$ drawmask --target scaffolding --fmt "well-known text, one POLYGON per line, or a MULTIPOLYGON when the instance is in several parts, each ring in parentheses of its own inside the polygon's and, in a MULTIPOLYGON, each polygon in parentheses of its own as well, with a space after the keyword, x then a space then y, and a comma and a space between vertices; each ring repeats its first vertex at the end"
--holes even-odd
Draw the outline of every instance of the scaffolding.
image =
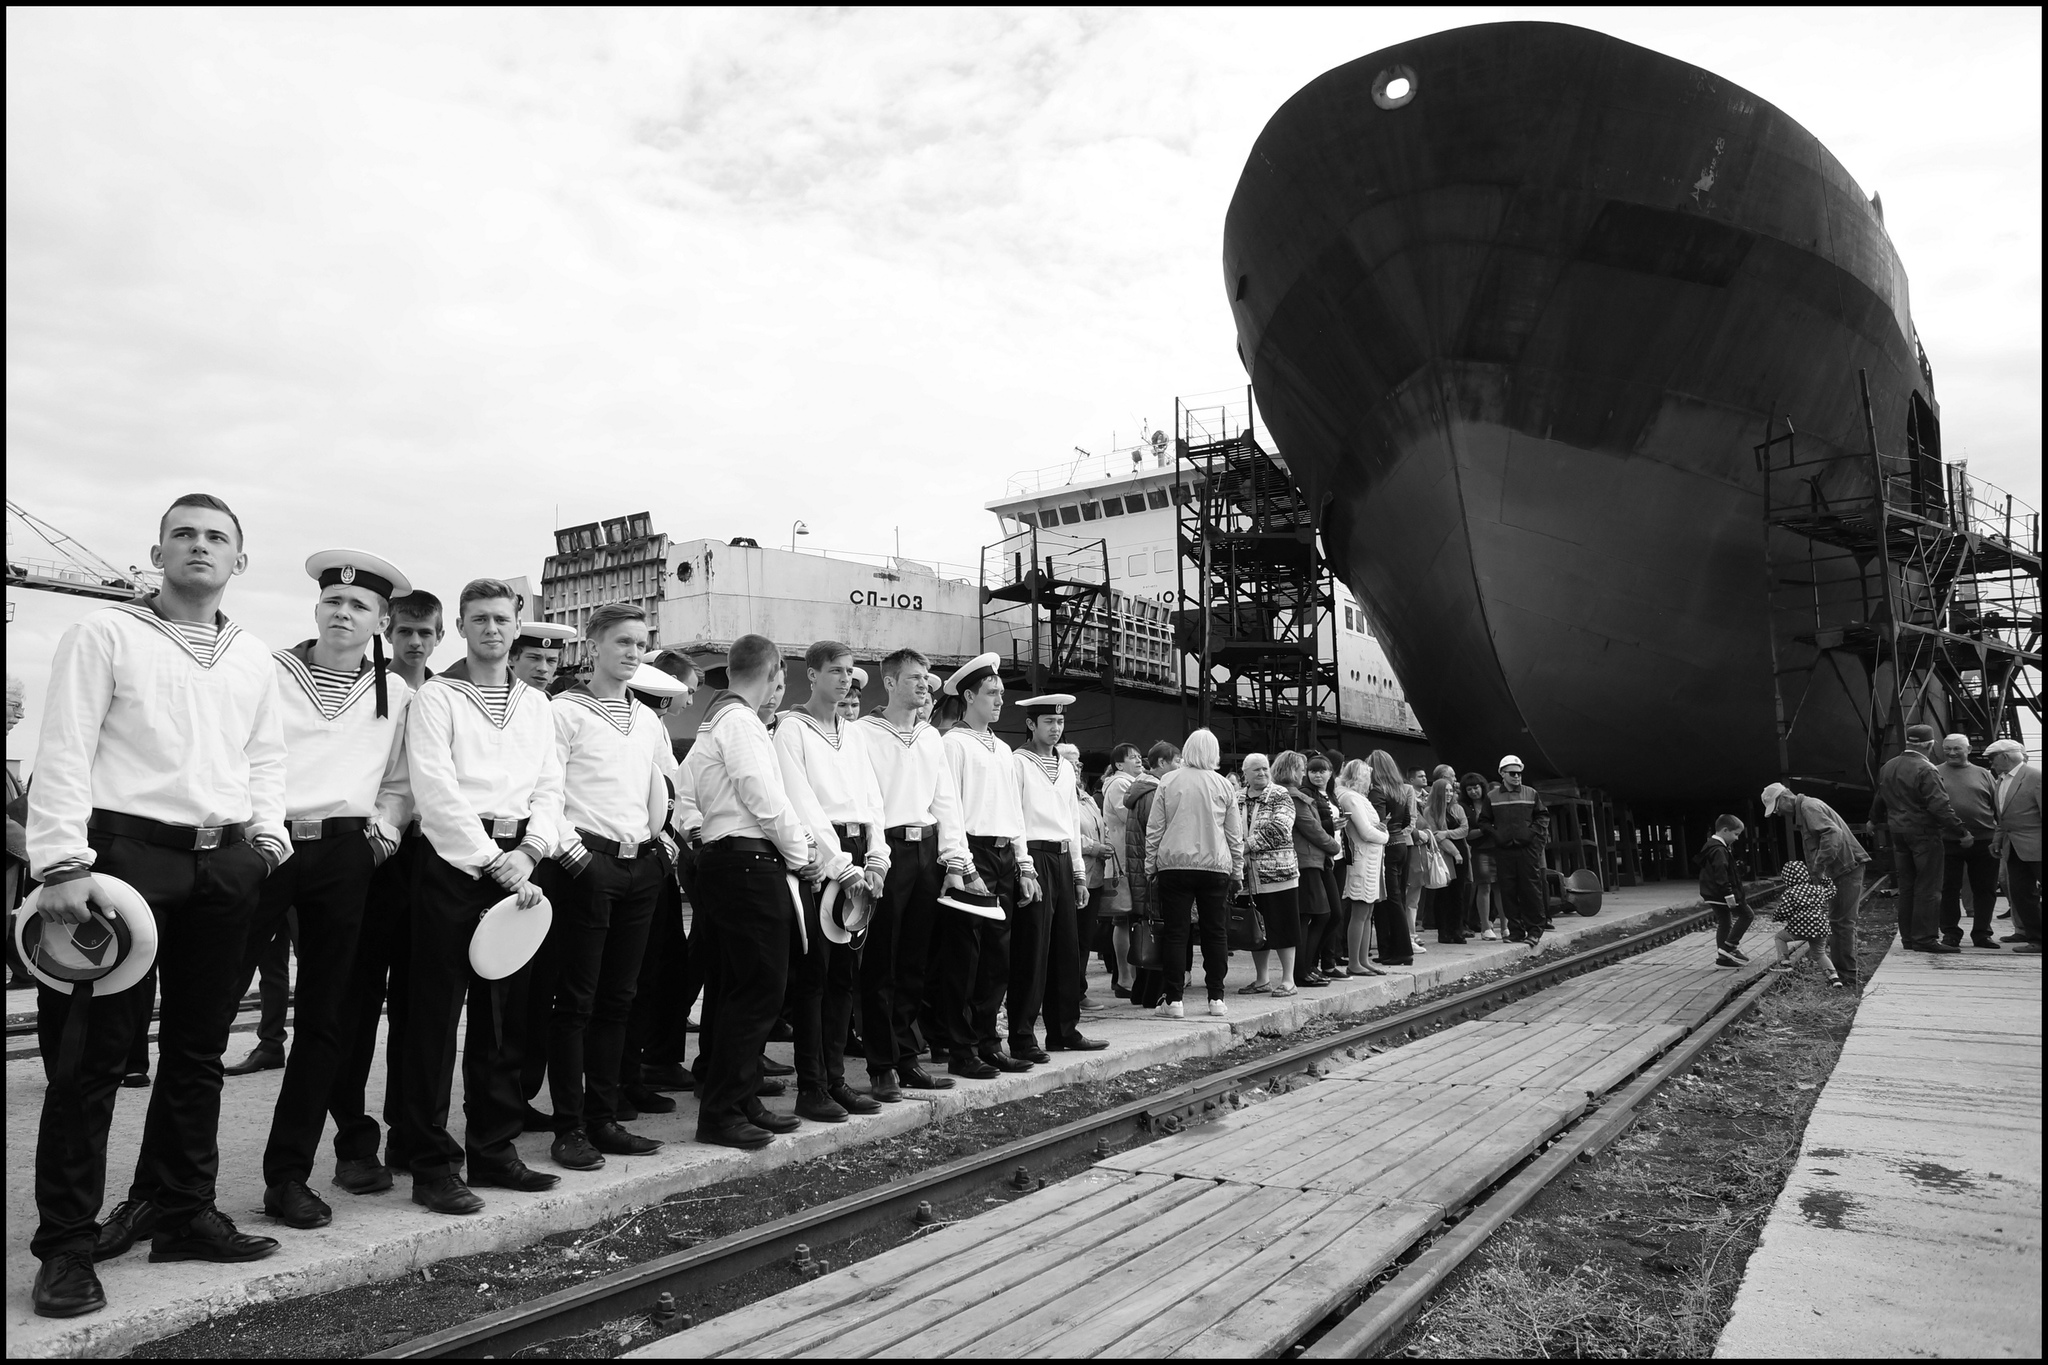
POLYGON ((1225 752, 1289 748, 1310 751, 1334 746, 1339 736, 1339 675, 1335 655, 1335 594, 1332 570, 1320 548, 1314 509, 1294 484, 1283 461, 1262 442, 1253 394, 1248 385, 1242 396, 1206 403, 1176 402, 1178 543, 1180 571, 1176 637, 1179 648, 1195 662, 1194 724, 1216 730, 1225 752), (1333 642, 1326 658, 1320 637, 1327 629, 1333 642))
POLYGON ((1821 669, 1828 668, 1848 695, 1863 698, 1863 779, 1872 787, 1883 759, 1903 746, 1905 727, 1920 722, 1970 737, 1976 749, 2002 736, 2023 740, 2020 712, 2040 722, 2041 571, 2039 514, 1940 457, 1938 421, 1917 392, 1911 400, 1903 453, 1880 451, 1865 373, 1858 372, 1867 451, 1806 458, 1790 419, 1771 425, 1754 455, 1764 486, 1766 560, 1777 744, 1781 771, 1825 783, 1830 776, 1793 773, 1792 741, 1821 669))
POLYGON ((1055 691, 1101 690, 1109 693, 1112 729, 1119 649, 1118 612, 1111 600, 1106 540, 1084 540, 1029 526, 981 549, 980 649, 1001 655, 1005 682, 1022 688, 1026 696, 1055 691))

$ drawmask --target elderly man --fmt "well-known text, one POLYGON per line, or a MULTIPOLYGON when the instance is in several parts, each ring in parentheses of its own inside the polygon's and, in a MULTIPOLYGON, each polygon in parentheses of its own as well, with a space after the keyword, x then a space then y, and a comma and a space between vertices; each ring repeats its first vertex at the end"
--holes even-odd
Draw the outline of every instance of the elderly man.
POLYGON ((1862 900, 1868 855, 1840 815, 1829 804, 1815 797, 1796 794, 1783 784, 1773 782, 1761 794, 1766 813, 1791 816, 1801 833, 1804 857, 1814 872, 1835 882, 1836 894, 1830 909, 1830 959, 1840 979, 1849 989, 1859 989, 1861 982, 1855 947, 1855 919, 1862 900))
POLYGON ((2007 939, 2018 953, 2040 954, 2042 947, 2039 889, 2042 847, 2042 809, 2040 770, 2026 761, 2026 753, 2020 742, 2007 738, 1986 746, 1985 755, 1996 777, 1997 844, 2006 875, 2015 933, 2007 939))
POLYGON ((1992 773, 1970 761, 1970 737, 1959 733, 1945 736, 1941 745, 1942 761, 1937 771, 1951 803, 1973 842, 1966 848, 1954 837, 1945 837, 1941 923, 1942 941, 1952 947, 1961 945, 1961 896, 1966 878, 1969 886, 1973 924, 1972 946, 1997 951, 1991 916, 1997 896, 1998 860, 1992 845, 1996 826, 1996 785, 1992 773))
POLYGON ((1880 771, 1869 820, 1873 827, 1883 821, 1889 832, 1898 900, 1899 931, 1907 949, 1939 954, 1960 952, 1959 947, 1941 942, 1938 932, 1944 840, 1953 838, 1965 851, 1977 841, 1958 816, 1931 758, 1937 736, 1930 725, 1908 727, 1906 751, 1888 761, 1880 771))

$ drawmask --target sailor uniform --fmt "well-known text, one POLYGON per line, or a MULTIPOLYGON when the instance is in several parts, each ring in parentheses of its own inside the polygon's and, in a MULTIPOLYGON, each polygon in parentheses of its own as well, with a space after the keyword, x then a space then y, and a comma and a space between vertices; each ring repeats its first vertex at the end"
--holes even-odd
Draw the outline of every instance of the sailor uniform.
MULTIPOLYGON (((813 842, 787 793, 773 742, 761 718, 734 693, 725 692, 714 698, 683 769, 701 832, 698 887, 702 896, 692 945, 704 963, 704 1012, 700 1039, 699 1128, 705 1132, 733 1127, 759 1111, 760 1058, 783 1004, 795 910, 788 888, 787 873, 812 861, 813 842)), ((829 860, 844 866, 845 856, 833 848, 829 860)))
MULTIPOLYGON (((889 872, 890 854, 882 832, 882 801, 865 753, 865 739, 854 724, 836 715, 822 724, 806 710, 785 712, 771 737, 781 764, 785 787, 820 847, 837 850, 847 861, 838 865, 889 872)), ((860 971, 861 949, 853 944, 834 944, 824 936, 819 918, 822 883, 803 886, 805 922, 788 990, 798 1082, 801 1089, 822 1091, 844 1083, 844 1053, 860 971)))
MULTIPOLYGON (((284 835, 285 759, 275 666, 266 647, 219 615, 211 631, 184 631, 160 615, 153 600, 94 610, 66 632, 55 651, 25 831, 32 874, 44 883, 75 879, 95 869, 126 881, 146 898, 161 930, 156 969, 163 983, 159 1074, 151 1093, 133 1193, 158 1205, 162 1226, 174 1231, 214 1201, 222 1056, 235 1012, 243 945, 264 877, 289 854, 284 835)), ((105 1147, 114 1104, 135 1032, 148 1018, 123 1002, 94 1010, 89 992, 62 993, 38 989, 38 1043, 54 1083, 60 1042, 72 1010, 90 1016, 72 1090, 54 1084, 45 1094, 36 1157, 37 1228, 30 1249, 38 1257, 93 1248, 105 1181, 105 1147)))
POLYGON ((985 886, 1002 904, 1006 918, 996 921, 958 912, 941 913, 934 939, 930 994, 944 1043, 957 1059, 968 1054, 1001 1050, 996 1021, 1009 983, 1014 924, 1022 909, 1019 870, 1028 856, 1018 782, 1010 750, 994 734, 961 724, 946 732, 943 743, 960 804, 962 824, 972 861, 985 886))
POLYGON ((265 1185, 308 1180, 344 1049, 341 1017, 374 867, 394 852, 412 813, 405 767, 403 722, 412 694, 401 678, 385 677, 386 715, 378 716, 374 666, 365 658, 344 688, 323 687, 309 641, 275 654, 286 752, 286 809, 294 856, 266 880, 244 956, 244 980, 294 909, 300 970, 293 995, 295 1031, 264 1157, 265 1185))
POLYGON ((675 767, 667 734, 656 712, 626 696, 602 699, 580 684, 553 699, 553 723, 564 774, 564 827, 544 880, 555 912, 543 953, 554 988, 537 993, 553 998, 544 1037, 529 1037, 529 1048, 545 1052, 557 1132, 616 1121, 620 1105, 622 1051, 655 910, 671 867, 659 837, 669 813, 669 782, 663 771, 675 767))
POLYGON ((916 719, 907 733, 882 716, 869 715, 854 724, 881 799, 881 820, 891 860, 863 951, 861 969, 861 1013, 871 1069, 922 1061, 914 1028, 926 991, 927 969, 934 927, 942 911, 938 904, 947 871, 967 878, 973 869, 945 742, 934 728, 916 719))
POLYGON ((424 840, 417 860, 412 911, 411 1015, 400 1122, 415 1181, 457 1175, 466 1153, 471 1167, 501 1167, 517 1156, 512 1144, 524 1124, 519 1083, 520 1020, 525 1002, 526 968, 494 982, 476 976, 468 961, 468 942, 479 915, 507 894, 485 870, 500 852, 520 850, 538 863, 560 839, 563 775, 551 709, 542 695, 515 679, 505 688, 501 711, 490 690, 474 684, 464 660, 426 683, 412 699, 406 726, 407 760, 424 840), (464 997, 468 1003, 468 1028, 463 1044, 465 1143, 458 1147, 446 1126, 464 997))
POLYGON ((1072 765, 1058 753, 1043 757, 1026 747, 1013 752, 1029 853, 1041 888, 1041 896, 1012 927, 1009 1020, 1013 1050, 1026 1053, 1036 1050, 1032 1032, 1042 1011, 1049 1044, 1060 1045, 1076 1031, 1081 1007, 1082 963, 1077 933, 1077 870, 1085 867, 1080 856, 1077 779, 1072 765))

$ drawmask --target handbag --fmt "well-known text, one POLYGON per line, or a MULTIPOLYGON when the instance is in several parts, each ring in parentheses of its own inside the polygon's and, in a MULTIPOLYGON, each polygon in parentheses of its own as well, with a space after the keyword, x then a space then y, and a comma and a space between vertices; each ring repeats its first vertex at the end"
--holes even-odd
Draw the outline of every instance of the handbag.
POLYGON ((1132 967, 1142 969, 1155 969, 1161 966, 1159 934, 1162 927, 1158 921, 1150 919, 1136 919, 1131 923, 1129 931, 1129 962, 1132 967))
POLYGON ((1422 854, 1422 883, 1425 889, 1440 889, 1448 885, 1452 879, 1448 864, 1437 844, 1433 841, 1424 847, 1422 854))
POLYGON ((1239 897, 1232 902, 1227 929, 1228 945, 1231 949, 1255 951, 1265 949, 1266 933, 1263 917, 1255 902, 1249 895, 1239 897))

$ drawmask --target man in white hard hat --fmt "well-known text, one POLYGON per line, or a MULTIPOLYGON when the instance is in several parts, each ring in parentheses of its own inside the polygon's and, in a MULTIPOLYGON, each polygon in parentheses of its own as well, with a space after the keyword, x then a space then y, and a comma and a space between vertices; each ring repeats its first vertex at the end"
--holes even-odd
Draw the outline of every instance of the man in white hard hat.
POLYGON ((1476 822, 1481 834, 1482 846, 1493 854, 1511 942, 1526 942, 1535 947, 1549 926, 1543 855, 1549 832, 1549 816, 1541 796, 1523 783, 1523 762, 1513 754, 1503 757, 1498 767, 1499 778, 1482 801, 1476 822))
POLYGON ((1833 881, 1837 892, 1830 906, 1830 959, 1838 976, 1849 989, 1860 989, 1861 979, 1855 944, 1856 914, 1863 898, 1868 854, 1840 815, 1821 798, 1797 794, 1780 782, 1765 787, 1761 801, 1767 815, 1791 815, 1799 831, 1804 859, 1815 874, 1833 881))

